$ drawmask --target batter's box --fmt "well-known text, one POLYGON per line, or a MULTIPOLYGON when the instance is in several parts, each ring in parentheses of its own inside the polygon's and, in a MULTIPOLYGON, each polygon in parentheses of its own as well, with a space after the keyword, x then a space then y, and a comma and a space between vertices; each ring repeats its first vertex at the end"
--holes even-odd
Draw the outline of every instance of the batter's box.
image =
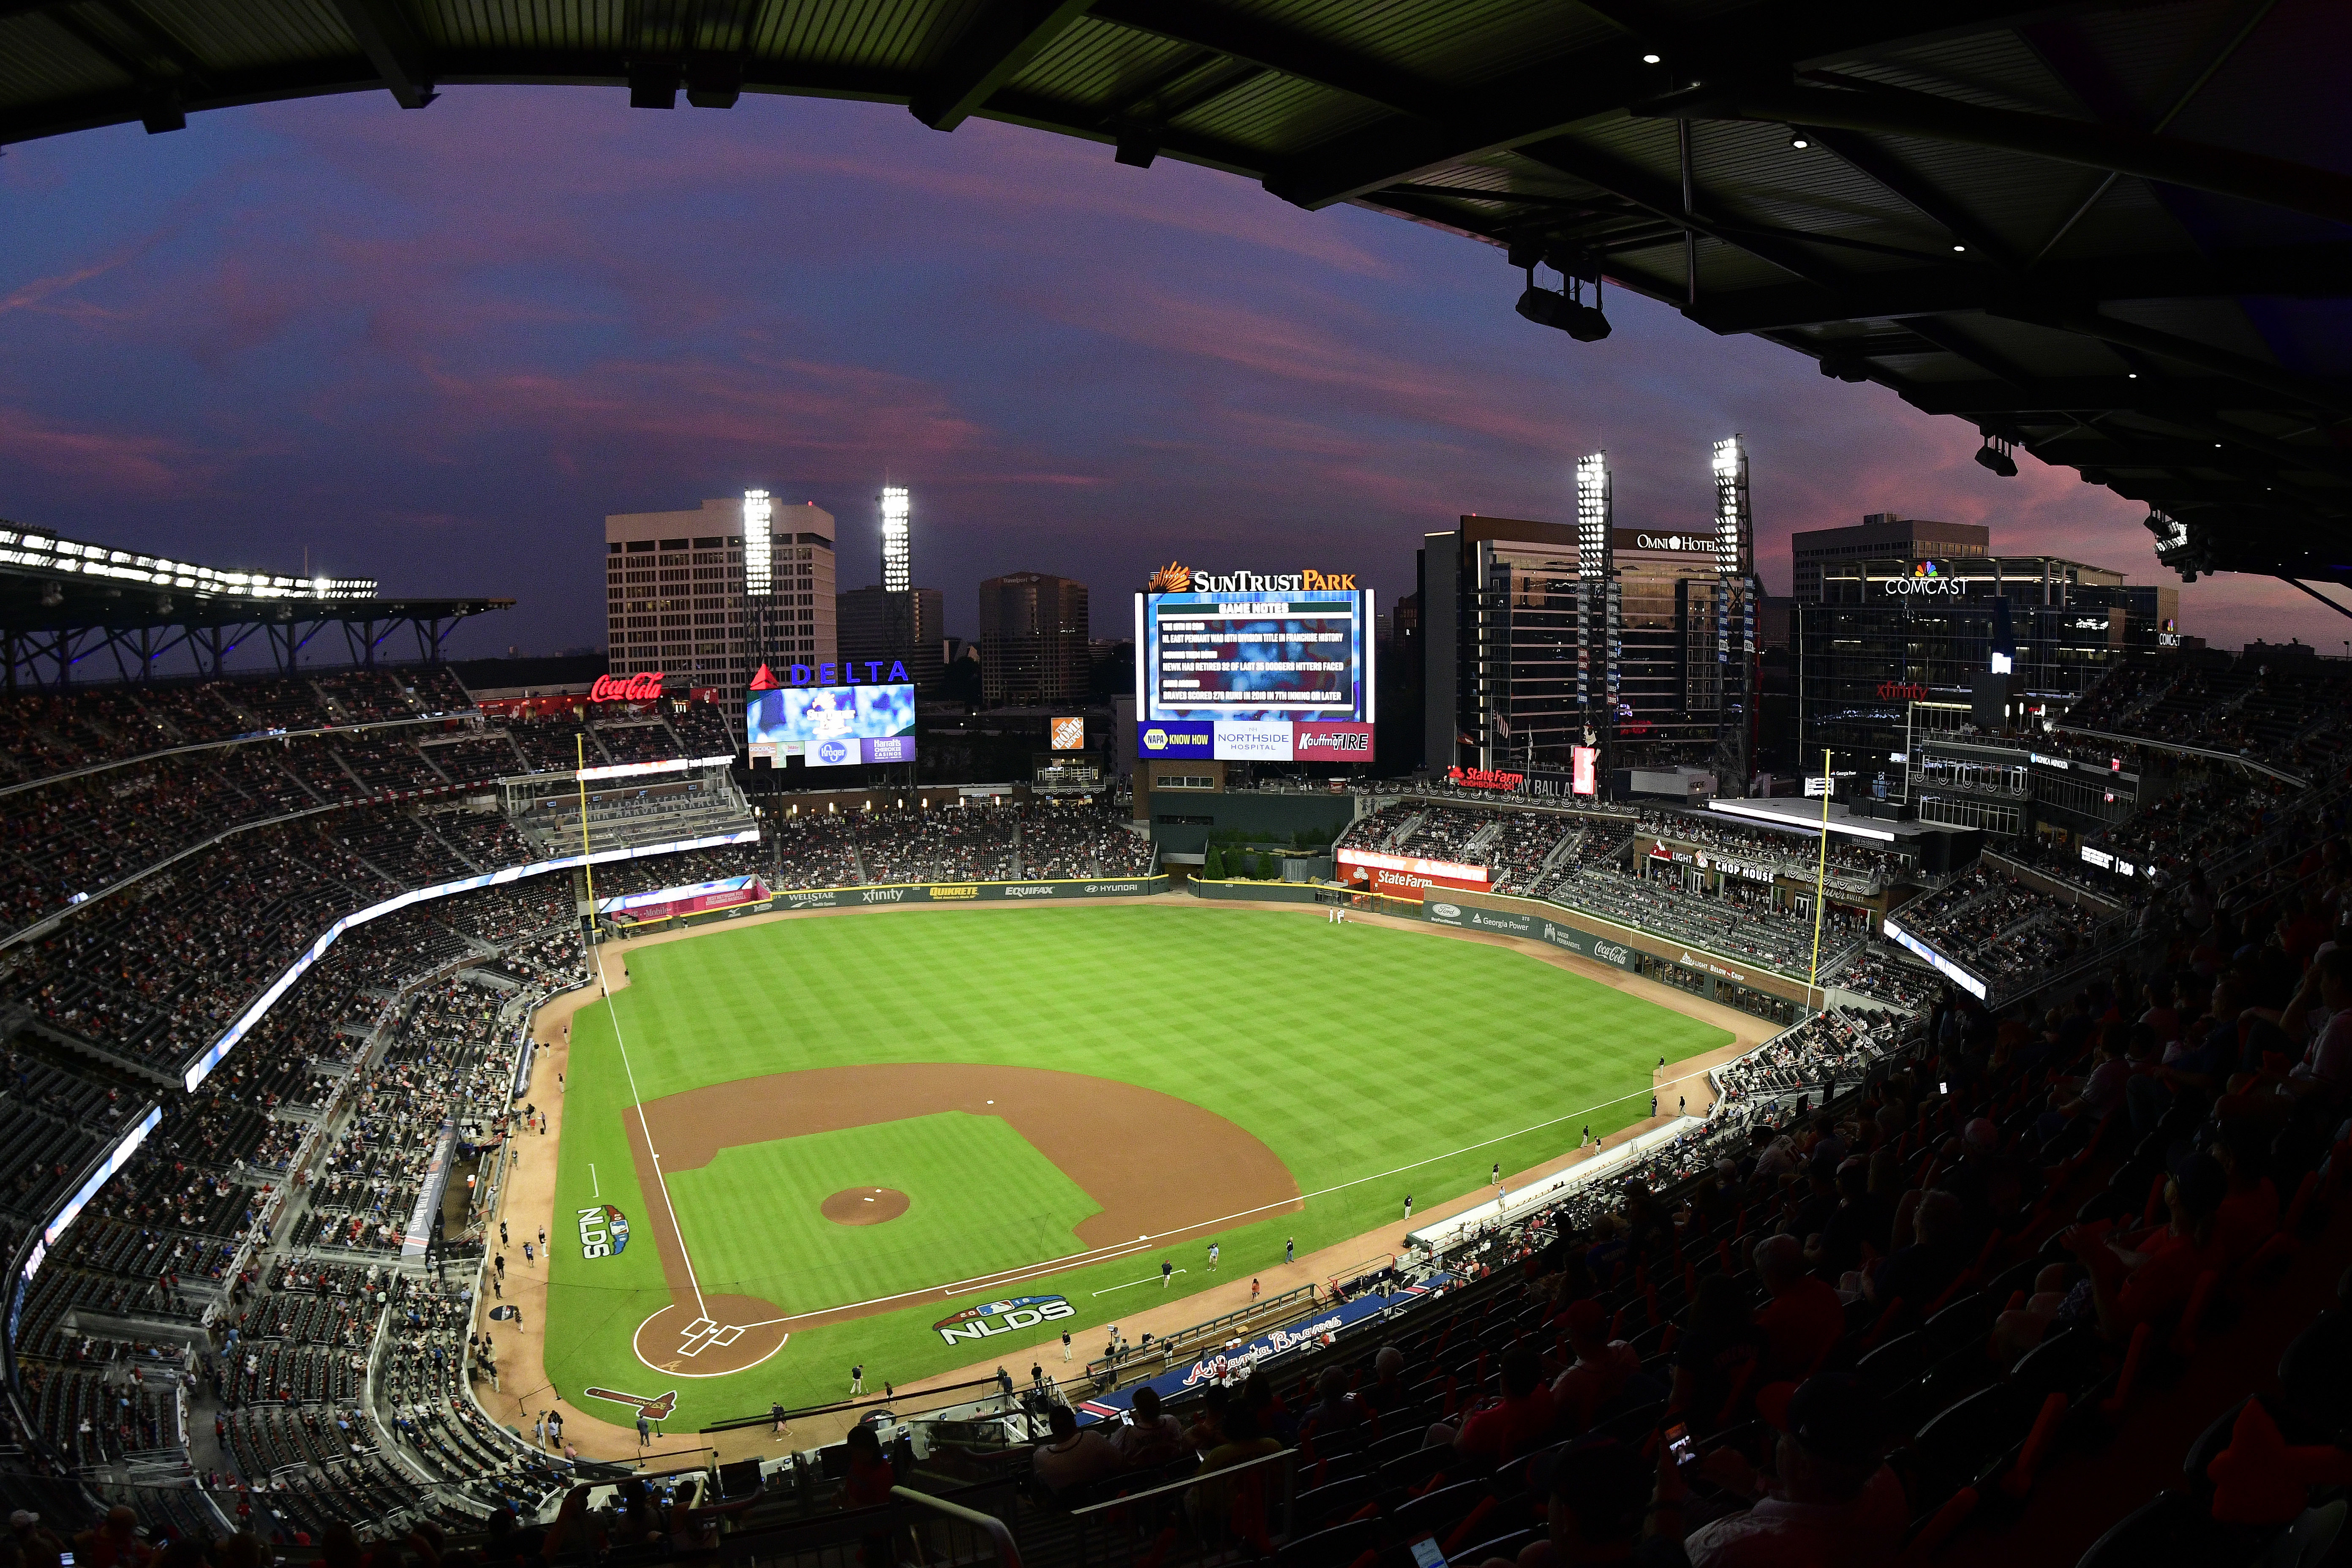
POLYGON ((733 1295, 672 1302, 654 1311, 640 1323, 631 1342, 638 1362, 662 1374, 698 1378, 723 1377, 761 1363, 782 1348, 789 1337, 785 1317, 774 1304, 759 1298, 733 1295))
POLYGON ((707 1317, 697 1319, 681 1332, 680 1355, 693 1358, 708 1348, 723 1348, 735 1342, 746 1331, 742 1326, 730 1324, 722 1325, 707 1317))

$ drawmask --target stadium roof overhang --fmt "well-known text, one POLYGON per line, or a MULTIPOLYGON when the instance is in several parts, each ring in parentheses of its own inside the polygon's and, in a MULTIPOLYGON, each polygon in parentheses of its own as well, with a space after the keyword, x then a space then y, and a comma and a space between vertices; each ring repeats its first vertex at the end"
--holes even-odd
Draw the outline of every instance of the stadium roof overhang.
MULTIPOLYGON (((1816 358, 1824 374, 1885 385, 1920 409, 1975 423, 1996 472, 2020 449, 2145 504, 2168 564, 2352 582, 2352 96, 2342 90, 2352 12, 2336 0, 2132 0, 2033 6, 1949 0, 845 0, 817 8, 775 0, 0 0, 0 142, 130 121, 169 131, 194 110, 371 88, 416 108, 450 83, 551 82, 625 86, 634 105, 730 107, 744 90, 897 100, 941 131, 976 115, 1094 139, 1138 167, 1165 155, 1244 174, 1307 208, 1350 202, 1493 242, 1517 266, 1555 268, 1598 302, 1601 281, 1665 301, 1716 332, 1755 334, 1816 358)), ((1497 309, 1519 281, 1498 266, 1497 309)))
POLYGON ((129 679, 152 674, 160 663, 175 656, 202 672, 218 673, 239 646, 259 633, 281 668, 293 669, 310 638, 329 626, 341 628, 353 664, 373 664, 384 643, 404 626, 415 638, 415 657, 437 660, 449 629, 467 616, 512 606, 511 598, 382 596, 375 580, 298 576, 226 570, 71 540, 0 521, 0 661, 12 689, 23 676, 41 684, 74 679, 82 662, 110 653, 117 675, 129 679))

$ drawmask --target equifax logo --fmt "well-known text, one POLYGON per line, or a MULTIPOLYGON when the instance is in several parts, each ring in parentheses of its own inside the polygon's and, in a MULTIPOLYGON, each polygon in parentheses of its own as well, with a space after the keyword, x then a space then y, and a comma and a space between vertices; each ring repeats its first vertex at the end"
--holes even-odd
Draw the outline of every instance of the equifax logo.
POLYGON ((583 1258, 591 1259, 618 1255, 625 1249, 630 1236, 630 1226, 625 1215, 614 1206, 599 1204, 581 1208, 578 1212, 579 1233, 583 1258))
POLYGON ((662 695, 665 677, 661 672, 640 672, 619 678, 609 675, 599 676, 592 685, 590 700, 595 702, 618 701, 642 701, 658 699, 662 695))
POLYGON ((933 1324, 944 1342, 950 1345, 961 1340, 978 1341, 1076 1316, 1075 1309, 1060 1295, 1039 1295, 1000 1300, 970 1307, 933 1324))

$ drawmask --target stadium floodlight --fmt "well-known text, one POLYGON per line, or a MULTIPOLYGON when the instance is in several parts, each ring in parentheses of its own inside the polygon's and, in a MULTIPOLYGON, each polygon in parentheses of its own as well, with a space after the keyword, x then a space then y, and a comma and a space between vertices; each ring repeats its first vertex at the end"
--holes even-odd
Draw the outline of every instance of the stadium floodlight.
POLYGON ((883 586, 887 594, 904 594, 910 590, 909 493, 904 487, 886 487, 880 494, 883 586))
POLYGON ((772 502, 769 492, 762 489, 747 489, 743 496, 742 531, 744 591, 747 597, 768 597, 772 592, 772 502))
POLYGON ((377 596, 379 581, 226 571, 106 546, 73 541, 35 531, 0 527, 0 565, 211 595, 235 595, 247 598, 312 601, 370 599, 377 596))
POLYGON ((2014 444, 2006 437, 1986 433, 1983 444, 1974 458, 1977 463, 2002 478, 2015 478, 2020 471, 2013 457, 2014 444))
POLYGON ((1612 327, 1598 305, 1588 305, 1565 294, 1538 287, 1530 282, 1517 302, 1517 311, 1528 320, 1560 330, 1577 341, 1586 342, 1601 341, 1611 335, 1612 327))
POLYGON ((1741 437, 1736 434, 1713 443, 1711 466, 1716 489, 1716 554, 1717 573, 1726 577, 1744 575, 1752 558, 1752 522, 1748 494, 1748 467, 1741 437))

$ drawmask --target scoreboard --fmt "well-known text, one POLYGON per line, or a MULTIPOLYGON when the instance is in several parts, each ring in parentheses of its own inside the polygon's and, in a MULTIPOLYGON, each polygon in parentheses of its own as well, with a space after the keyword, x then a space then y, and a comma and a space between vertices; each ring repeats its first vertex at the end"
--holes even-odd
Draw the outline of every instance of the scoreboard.
POLYGON ((1370 723, 1375 716, 1370 643, 1371 592, 1305 590, 1284 593, 1164 593, 1139 596, 1140 714, 1148 720, 1370 723))

